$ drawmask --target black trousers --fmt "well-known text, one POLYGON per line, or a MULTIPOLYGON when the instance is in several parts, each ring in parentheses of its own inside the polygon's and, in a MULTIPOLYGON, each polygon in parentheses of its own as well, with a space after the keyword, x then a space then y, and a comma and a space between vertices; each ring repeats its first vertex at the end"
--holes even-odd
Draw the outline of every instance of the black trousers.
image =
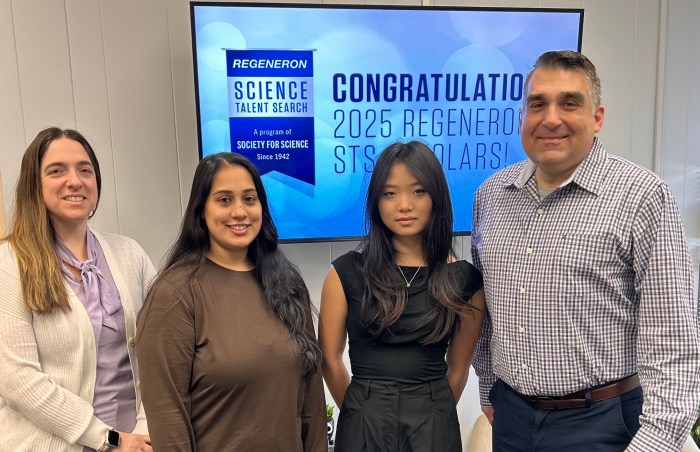
POLYGON ((494 408, 493 435, 493 452, 534 452, 555 451, 578 452, 620 452, 626 448, 639 428, 639 417, 642 411, 642 389, 638 387, 622 395, 605 400, 593 402, 587 407, 556 410, 546 410, 540 409, 504 384, 501 380, 497 380, 490 393, 490 400, 494 408))
POLYGON ((335 452, 462 452, 459 424, 454 397, 445 376, 438 380, 421 384, 403 384, 391 381, 353 379, 345 394, 342 408, 339 415, 335 441, 335 452))

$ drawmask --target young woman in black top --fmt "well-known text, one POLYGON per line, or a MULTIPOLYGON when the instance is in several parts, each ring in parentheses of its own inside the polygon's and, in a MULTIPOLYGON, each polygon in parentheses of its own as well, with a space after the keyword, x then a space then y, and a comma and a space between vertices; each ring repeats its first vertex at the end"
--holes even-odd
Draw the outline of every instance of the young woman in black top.
POLYGON ((480 273, 468 262, 455 260, 452 245, 453 216, 448 186, 442 167, 432 151, 423 142, 393 143, 381 153, 371 177, 366 200, 367 234, 358 250, 345 254, 334 261, 323 285, 320 314, 319 337, 323 355, 323 375, 333 397, 340 407, 335 446, 335 451, 462 451, 456 405, 467 381, 468 370, 481 328, 485 306, 480 273), (349 339, 352 380, 342 359, 347 335, 349 339))

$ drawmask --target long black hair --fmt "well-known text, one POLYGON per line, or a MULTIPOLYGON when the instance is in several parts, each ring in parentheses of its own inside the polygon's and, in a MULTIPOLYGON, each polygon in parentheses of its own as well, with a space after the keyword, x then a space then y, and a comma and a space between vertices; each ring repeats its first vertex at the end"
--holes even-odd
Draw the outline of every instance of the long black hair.
POLYGON ((278 233, 271 215, 265 190, 259 173, 253 164, 242 155, 229 152, 223 152, 207 156, 201 160, 196 169, 189 199, 178 237, 168 253, 159 278, 170 270, 187 265, 198 266, 205 262, 210 247, 209 232, 203 215, 206 201, 210 193, 214 177, 223 166, 237 165, 246 169, 251 176, 262 208, 262 223, 260 232, 248 248, 248 257, 254 266, 254 275, 262 287, 267 301, 275 314, 289 330, 296 344, 302 370, 307 377, 317 371, 321 353, 313 332, 313 326, 308 324, 312 318, 308 315, 311 305, 308 290, 296 266, 290 262, 278 247, 278 233))
POLYGON ((452 330, 457 313, 467 309, 455 276, 449 270, 447 263, 454 254, 452 249, 453 231, 453 214, 449 190, 443 169, 435 155, 427 145, 416 140, 406 143, 398 142, 390 145, 381 152, 371 176, 366 197, 365 216, 367 233, 360 247, 363 256, 362 273, 367 283, 362 303, 362 310, 365 322, 377 338, 391 333, 392 328, 406 308, 407 294, 405 283, 397 268, 391 232, 382 220, 379 209, 379 203, 392 165, 400 161, 407 167, 429 195, 432 201, 432 209, 429 222, 422 236, 422 252, 427 265, 429 295, 439 303, 422 323, 427 325, 436 319, 434 331, 424 339, 423 343, 436 343, 445 338, 452 330))

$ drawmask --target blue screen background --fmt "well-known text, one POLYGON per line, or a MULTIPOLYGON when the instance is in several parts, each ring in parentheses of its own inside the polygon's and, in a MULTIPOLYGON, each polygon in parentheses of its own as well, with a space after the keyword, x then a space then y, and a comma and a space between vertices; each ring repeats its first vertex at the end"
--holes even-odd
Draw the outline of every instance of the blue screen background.
POLYGON ((193 21, 202 155, 231 150, 226 59, 225 49, 313 49, 313 100, 315 143, 315 185, 273 171, 263 175, 273 216, 282 240, 327 240, 364 235, 364 198, 373 160, 384 147, 395 141, 421 140, 431 147, 443 164, 451 192, 455 217, 455 232, 462 233, 471 230, 473 193, 481 183, 496 171, 525 158, 518 131, 520 93, 512 97, 507 83, 505 100, 502 79, 511 82, 525 76, 539 54, 547 50, 578 49, 580 11, 388 9, 280 7, 229 5, 193 6, 193 21), (333 74, 410 74, 416 79, 422 74, 467 74, 466 89, 471 100, 447 102, 442 95, 439 100, 336 102, 333 97, 333 74), (446 125, 448 111, 470 118, 468 127, 446 125), (482 96, 473 96, 478 75, 482 76, 482 96), (487 74, 499 74, 496 86, 487 74))

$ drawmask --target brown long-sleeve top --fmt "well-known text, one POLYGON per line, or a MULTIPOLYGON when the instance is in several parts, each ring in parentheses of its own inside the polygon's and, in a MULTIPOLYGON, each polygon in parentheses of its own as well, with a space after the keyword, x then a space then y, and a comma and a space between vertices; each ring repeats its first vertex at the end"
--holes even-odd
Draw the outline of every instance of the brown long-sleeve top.
MULTIPOLYGON (((200 268, 184 267, 173 270, 158 281, 149 294, 137 325, 137 354, 141 371, 140 386, 154 451, 299 451, 327 451, 325 401, 320 371, 308 379, 302 376, 294 344, 288 329, 273 314, 253 273, 232 271, 207 260, 200 268)), ((313 328, 309 309, 309 327, 313 328)))

